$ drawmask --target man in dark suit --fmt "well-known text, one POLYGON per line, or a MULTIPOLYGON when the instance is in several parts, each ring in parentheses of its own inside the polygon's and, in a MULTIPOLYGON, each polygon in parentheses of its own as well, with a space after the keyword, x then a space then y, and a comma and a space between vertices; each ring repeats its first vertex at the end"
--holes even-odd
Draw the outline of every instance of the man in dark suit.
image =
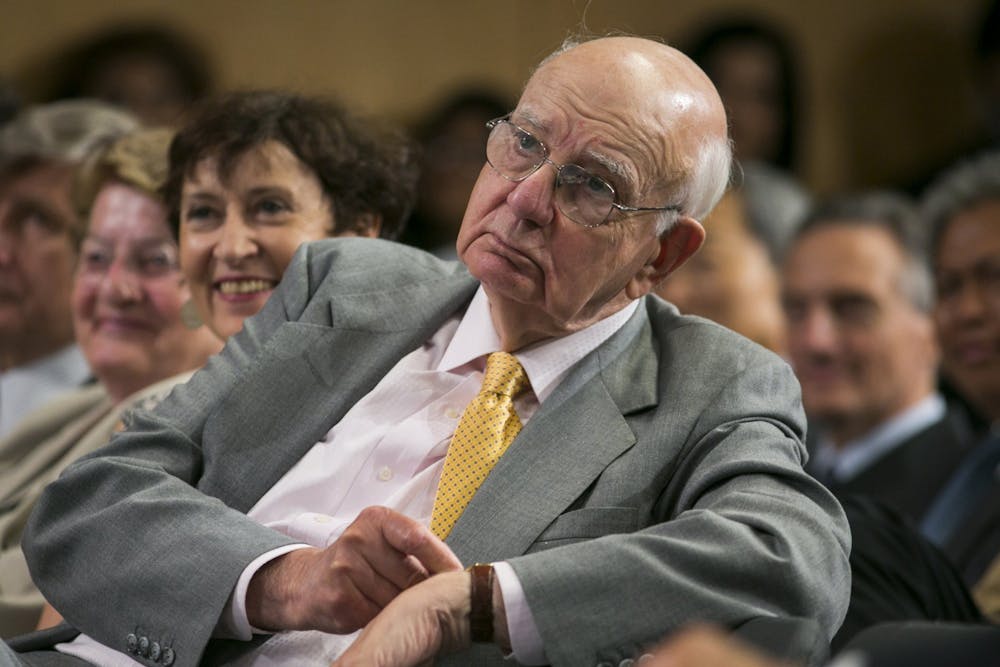
POLYGON ((782 271, 782 299, 787 318, 788 344, 793 367, 802 385, 803 399, 815 447, 807 469, 839 496, 859 494, 877 498, 917 522, 967 450, 968 430, 961 412, 949 410, 936 388, 938 354, 929 312, 932 301, 932 289, 915 208, 903 197, 889 193, 870 193, 832 200, 817 208, 805 221, 789 249, 782 271))
POLYGON ((924 205, 925 220, 932 232, 931 251, 937 295, 933 316, 942 351, 942 371, 987 427, 976 445, 934 500, 921 528, 953 559, 988 616, 1000 620, 1000 578, 995 564, 992 577, 982 579, 993 563, 1000 563, 1000 153, 994 152, 971 159, 946 172, 928 191, 924 205))
POLYGON ((539 65, 511 115, 493 121, 484 164, 462 223, 456 265, 387 242, 341 239, 302 247, 273 297, 202 371, 149 414, 138 410, 103 452, 78 463, 47 491, 29 525, 25 550, 39 586, 70 623, 89 635, 59 649, 98 663, 126 658, 141 664, 328 664, 351 640, 340 635, 363 627, 394 599, 418 608, 410 619, 436 618, 438 630, 457 627, 448 664, 504 664, 507 650, 522 664, 575 665, 630 660, 671 630, 698 617, 733 626, 759 616, 803 615, 832 635, 843 617, 849 592, 846 521, 832 496, 804 472, 803 417, 791 369, 770 353, 712 323, 684 316, 648 292, 701 245, 705 233, 699 222, 722 193, 730 170, 723 106, 706 76, 678 51, 649 40, 615 36, 567 46, 539 65), (451 524, 439 528, 442 488, 468 417, 482 400, 513 410, 500 430, 513 439, 451 524), (476 393, 498 357, 523 391, 504 398, 476 393))

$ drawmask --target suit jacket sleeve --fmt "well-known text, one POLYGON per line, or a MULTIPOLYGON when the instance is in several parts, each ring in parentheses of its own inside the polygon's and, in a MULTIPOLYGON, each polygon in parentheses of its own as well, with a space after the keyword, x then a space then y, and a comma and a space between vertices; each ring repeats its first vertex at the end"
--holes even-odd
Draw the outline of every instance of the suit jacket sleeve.
POLYGON ((756 616, 798 616, 812 618, 831 637, 846 614, 850 585, 848 557, 850 538, 843 512, 831 495, 802 470, 804 423, 796 380, 785 363, 718 328, 704 323, 687 327, 694 335, 660 332, 659 404, 625 416, 636 442, 607 466, 578 502, 546 529, 526 555, 509 559, 522 583, 552 665, 613 664, 638 655, 678 627, 700 620, 734 627, 756 616), (599 525, 616 519, 619 525, 599 525))
MULTIPOLYGON (((178 387, 152 413, 139 410, 126 414, 127 431, 114 437, 108 447, 71 465, 44 493, 27 527, 24 548, 34 580, 70 623, 105 644, 124 652, 129 634, 138 634, 173 650, 176 665, 197 665, 241 570, 259 554, 292 541, 248 519, 243 512, 198 490, 207 483, 205 471, 219 464, 220 451, 203 443, 204 429, 223 402, 239 400, 240 382, 259 354, 281 341, 275 335, 287 321, 301 318, 312 294, 329 268, 310 264, 310 248, 302 247, 291 264, 280 287, 261 312, 186 384, 178 387)), ((253 443, 255 434, 232 424, 232 437, 253 443)), ((283 444, 270 442, 259 445, 276 448, 283 444)), ((247 475, 245 486, 255 483, 247 475)))

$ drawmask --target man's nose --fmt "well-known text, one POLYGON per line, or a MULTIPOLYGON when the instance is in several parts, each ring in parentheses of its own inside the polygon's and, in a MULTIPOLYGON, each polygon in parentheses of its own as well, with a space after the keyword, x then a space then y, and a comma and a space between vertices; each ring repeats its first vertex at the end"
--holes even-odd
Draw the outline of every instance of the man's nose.
POLYGON ((227 213, 226 218, 221 226, 219 238, 213 249, 213 255, 218 259, 231 263, 236 263, 257 253, 258 248, 253 231, 245 222, 239 213, 227 213))
POLYGON ((555 190, 557 174, 552 164, 545 163, 541 165, 536 171, 520 182, 515 183, 514 187, 507 196, 507 203, 518 218, 530 221, 539 225, 546 225, 551 222, 555 213, 555 190))
POLYGON ((791 328, 792 338, 798 341, 798 346, 804 351, 811 353, 826 353, 832 351, 836 346, 838 335, 836 322, 827 309, 813 306, 809 308, 799 321, 793 324, 791 328))

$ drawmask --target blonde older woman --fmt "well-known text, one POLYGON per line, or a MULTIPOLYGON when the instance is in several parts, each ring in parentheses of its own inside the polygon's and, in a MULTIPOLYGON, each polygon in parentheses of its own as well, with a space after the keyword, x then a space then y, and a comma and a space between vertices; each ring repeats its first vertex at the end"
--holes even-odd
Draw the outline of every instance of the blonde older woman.
POLYGON ((0 447, 6 456, 0 471, 0 634, 6 636, 35 628, 44 600, 31 581, 19 546, 23 527, 41 489, 69 463, 106 443, 121 420, 123 412, 134 405, 150 406, 221 348, 221 342, 205 327, 190 329, 181 322, 181 307, 191 296, 179 268, 177 246, 167 220, 167 209, 157 194, 166 173, 166 154, 171 135, 167 130, 145 130, 126 135, 89 159, 77 174, 76 190, 88 224, 80 249, 71 302, 76 338, 98 383, 34 412, 0 447))

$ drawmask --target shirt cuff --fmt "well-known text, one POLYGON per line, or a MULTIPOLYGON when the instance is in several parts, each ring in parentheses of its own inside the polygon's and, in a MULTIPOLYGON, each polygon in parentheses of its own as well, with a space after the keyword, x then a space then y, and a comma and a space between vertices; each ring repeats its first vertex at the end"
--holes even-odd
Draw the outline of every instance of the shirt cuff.
POLYGON ((522 664, 532 666, 549 664, 535 620, 526 600, 521 583, 512 567, 506 562, 493 563, 494 571, 502 594, 513 658, 522 664))
POLYGON ((234 639, 248 641, 252 639, 253 634, 272 634, 272 632, 253 627, 248 620, 246 609, 246 596, 250 581, 257 571, 267 563, 287 553, 300 549, 311 548, 309 544, 294 544, 280 547, 264 553, 251 562, 242 572, 213 633, 214 638, 234 639))

